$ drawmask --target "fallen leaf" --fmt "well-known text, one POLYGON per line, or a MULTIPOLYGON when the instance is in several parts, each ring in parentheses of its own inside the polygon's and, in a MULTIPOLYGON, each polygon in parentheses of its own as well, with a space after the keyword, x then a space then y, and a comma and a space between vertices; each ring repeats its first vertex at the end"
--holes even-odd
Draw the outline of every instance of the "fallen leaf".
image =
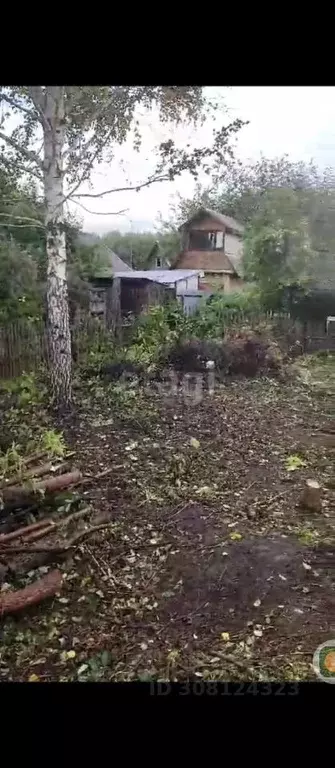
POLYGON ((234 533, 230 534, 230 539, 233 541, 240 541, 242 538, 242 534, 241 534, 237 532, 232 532, 234 533))
POLYGON ((311 565, 307 564, 309 563, 303 562, 302 564, 305 570, 311 570, 311 565))
POLYGON ((198 450, 200 447, 200 443, 196 438, 192 437, 190 440, 190 444, 194 449, 198 450))
POLYGON ((292 455, 288 456, 285 462, 285 466, 287 471, 290 472, 294 471, 298 469, 306 466, 306 462, 303 460, 297 455, 292 455))
POLYGON ((70 659, 72 659, 76 657, 76 652, 73 650, 69 650, 71 651, 63 651, 61 654, 61 659, 62 661, 66 661, 70 659))
POLYGON ((229 632, 222 632, 221 635, 221 639, 226 642, 230 640, 230 636, 229 632))
POLYGON ((33 673, 33 674, 30 675, 28 679, 28 682, 32 683, 35 682, 39 682, 40 680, 39 676, 33 673))
POLYGON ((79 676, 85 672, 88 668, 88 666, 87 664, 83 664, 78 668, 77 673, 78 677, 79 676))

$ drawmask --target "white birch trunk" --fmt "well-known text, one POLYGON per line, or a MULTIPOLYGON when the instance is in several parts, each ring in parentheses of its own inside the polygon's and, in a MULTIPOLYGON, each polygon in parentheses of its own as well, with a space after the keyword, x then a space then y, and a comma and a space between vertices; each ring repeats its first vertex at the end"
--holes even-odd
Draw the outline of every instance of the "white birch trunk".
POLYGON ((58 406, 65 406, 71 401, 71 345, 66 268, 66 243, 63 212, 63 174, 62 157, 64 142, 64 124, 65 120, 64 101, 64 86, 47 86, 46 105, 44 116, 44 190, 46 211, 45 215, 47 260, 47 296, 49 361, 53 399, 58 406))

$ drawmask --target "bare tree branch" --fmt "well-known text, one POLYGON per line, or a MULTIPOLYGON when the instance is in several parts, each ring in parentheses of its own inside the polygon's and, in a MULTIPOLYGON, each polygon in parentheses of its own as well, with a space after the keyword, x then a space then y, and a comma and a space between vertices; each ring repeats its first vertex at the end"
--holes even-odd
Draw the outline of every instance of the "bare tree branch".
POLYGON ((9 212, 8 213, 4 212, 0 212, 0 217, 4 217, 16 219, 17 220, 29 222, 34 224, 34 225, 43 229, 45 228, 43 224, 37 219, 32 219, 34 218, 14 214, 9 212))
MULTIPOLYGON (((108 212, 94 211, 91 210, 78 201, 72 200, 72 201, 75 205, 79 206, 87 212, 94 215, 106 215, 104 216, 118 215, 125 214, 129 209, 130 208, 123 209, 119 211, 108 212)), ((67 198, 70 199, 71 201, 71 198, 67 198)))
POLYGON ((34 227, 37 225, 35 224, 28 223, 20 224, 16 224, 12 223, 8 224, 9 223, 0 222, 0 227, 6 227, 10 226, 11 230, 13 228, 21 228, 34 227))
POLYGON ((100 151, 100 149, 97 149, 93 156, 90 160, 86 165, 86 167, 81 176, 79 180, 72 189, 63 199, 63 204, 69 199, 73 196, 74 192, 78 189, 85 179, 85 178, 87 174, 91 169, 94 163, 94 162, 100 151))
MULTIPOLYGON (((22 146, 11 137, 0 131, 0 137, 3 141, 11 146, 24 157, 30 161, 35 163, 43 170, 43 163, 36 153, 31 150, 29 150, 22 146)), ((28 173, 30 171, 27 169, 28 173)))
POLYGON ((142 188, 150 185, 157 182, 166 181, 171 179, 168 174, 165 175, 159 176, 152 178, 148 179, 147 181, 134 186, 123 187, 106 190, 100 193, 83 193, 75 194, 71 193, 71 196, 76 197, 80 197, 99 198, 105 195, 110 194, 116 192, 131 191, 133 190, 138 191, 142 188))

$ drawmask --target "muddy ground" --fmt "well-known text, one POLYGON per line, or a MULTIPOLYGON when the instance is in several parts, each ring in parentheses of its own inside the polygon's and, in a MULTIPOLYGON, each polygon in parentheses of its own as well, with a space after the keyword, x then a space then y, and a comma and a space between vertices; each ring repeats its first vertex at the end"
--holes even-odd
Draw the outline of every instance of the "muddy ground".
POLYGON ((60 596, 18 617, 1 620, 0 679, 20 681, 99 680, 109 681, 170 679, 251 680, 316 679, 310 662, 317 645, 335 636, 334 568, 335 564, 334 531, 334 423, 332 419, 335 373, 335 362, 301 365, 288 371, 287 381, 243 380, 225 385, 217 384, 212 395, 205 388, 200 403, 184 393, 105 386, 95 380, 77 385, 75 414, 61 425, 68 445, 76 451, 75 464, 92 476, 92 483, 79 494, 92 502, 95 522, 109 520, 111 525, 83 543, 62 567, 65 583, 60 596), (323 489, 322 513, 309 513, 298 506, 306 478, 318 479, 323 489), (94 484, 94 476, 108 467, 112 473, 94 484), (299 457, 299 467, 292 470, 292 457, 299 457))

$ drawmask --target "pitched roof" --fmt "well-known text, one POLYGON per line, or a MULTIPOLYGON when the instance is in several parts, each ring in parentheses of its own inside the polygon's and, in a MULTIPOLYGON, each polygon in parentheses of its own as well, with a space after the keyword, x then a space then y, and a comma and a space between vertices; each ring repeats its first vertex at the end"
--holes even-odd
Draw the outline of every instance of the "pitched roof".
POLYGON ((106 262, 106 266, 102 267, 101 268, 96 276, 103 277, 111 277, 117 272, 133 272, 132 268, 125 262, 114 252, 107 246, 103 244, 96 247, 96 253, 101 255, 102 259, 106 262))
MULTIPOLYGON (((189 251, 185 251, 179 254, 175 261, 175 267, 198 269, 202 271, 224 271, 228 272, 239 271, 239 264, 236 268, 232 258, 223 251, 202 251, 193 250, 189 251)), ((235 261, 238 262, 238 256, 235 261)))
POLYGON ((192 222, 206 217, 215 219, 219 224, 223 225, 229 231, 233 232, 233 233, 242 235, 244 231, 244 226, 231 217, 208 208, 201 207, 191 218, 179 227, 179 231, 180 230, 192 223, 192 222))
POLYGON ((173 283, 201 274, 201 270, 197 269, 180 269, 170 270, 159 269, 155 270, 148 270, 116 271, 113 276, 120 278, 137 279, 145 279, 167 285, 173 283))

